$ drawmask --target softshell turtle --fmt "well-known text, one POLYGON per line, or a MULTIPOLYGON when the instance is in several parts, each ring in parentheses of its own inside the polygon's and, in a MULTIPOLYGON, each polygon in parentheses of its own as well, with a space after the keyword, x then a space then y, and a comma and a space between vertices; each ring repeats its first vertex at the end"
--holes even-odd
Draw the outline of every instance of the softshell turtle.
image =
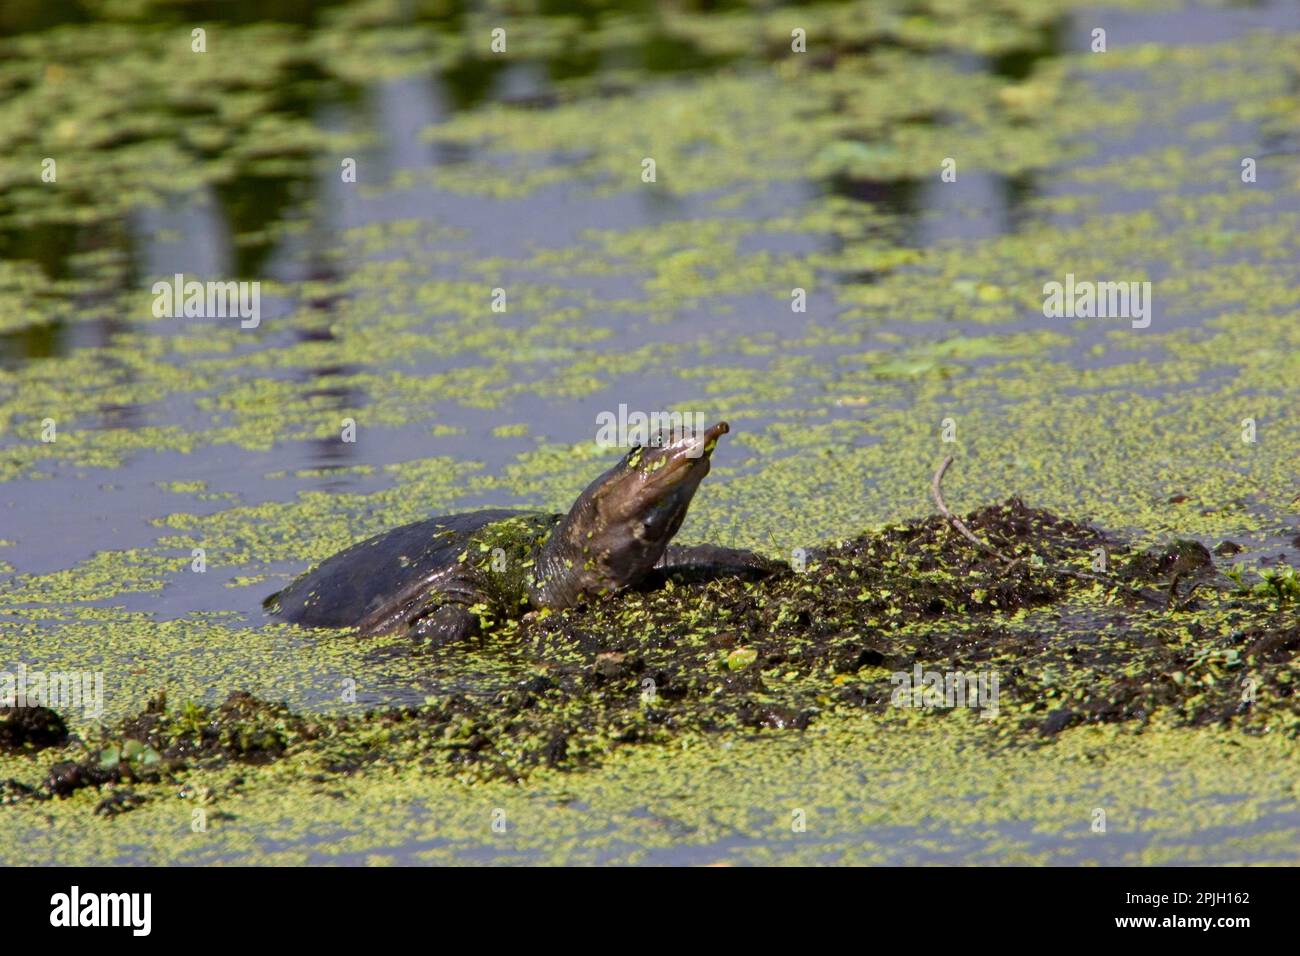
POLYGON ((647 446, 635 446, 615 465, 590 484, 565 515, 495 509, 430 518, 370 538, 334 555, 264 602, 270 612, 305 627, 356 628, 362 634, 406 633, 439 645, 468 637, 499 619, 520 617, 532 609, 563 608, 677 571, 696 577, 722 575, 765 576, 785 566, 751 552, 714 546, 681 547, 668 544, 681 526, 697 487, 709 471, 712 451, 729 426, 723 421, 697 434, 683 428, 674 434, 661 433, 647 446))

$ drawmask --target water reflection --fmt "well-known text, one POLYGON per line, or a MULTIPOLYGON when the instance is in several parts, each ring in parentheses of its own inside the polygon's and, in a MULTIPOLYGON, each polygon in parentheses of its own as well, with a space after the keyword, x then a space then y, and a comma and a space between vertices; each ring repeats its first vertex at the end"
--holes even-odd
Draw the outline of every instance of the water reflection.
MULTIPOLYGON (((324 399, 328 407, 335 410, 353 409, 365 404, 365 395, 357 388, 336 380, 355 374, 358 367, 343 363, 325 363, 305 369, 294 376, 296 380, 311 384, 305 395, 311 400, 324 399)), ((330 318, 342 298, 340 294, 327 292, 314 295, 307 304, 320 317, 295 325, 294 334, 299 342, 336 342, 330 318)), ((356 454, 357 444, 343 441, 336 436, 315 438, 309 441, 309 456, 316 466, 324 468, 344 468, 356 454)), ((341 276, 339 270, 324 259, 311 262, 308 279, 336 289, 341 276)))
POLYGON ((988 58, 987 67, 993 74, 1014 80, 1024 80, 1032 74, 1040 61, 1058 56, 1064 51, 1066 40, 1073 28, 1070 17, 1060 17, 1040 27, 1033 42, 1019 48, 988 58))
MULTIPOLYGON (((316 172, 324 161, 337 173, 336 161, 312 153, 306 146, 282 141, 254 158, 235 161, 232 171, 179 200, 179 218, 173 208, 136 210, 124 218, 91 226, 56 222, 4 226, 0 208, 0 258, 36 262, 51 283, 74 277, 72 262, 90 229, 123 237, 109 246, 122 252, 124 276, 98 288, 99 297, 146 286, 154 279, 180 272, 202 278, 264 279, 281 269, 286 244, 280 226, 303 210, 343 198, 316 172), (146 261, 137 261, 136 238, 150 251, 146 261), (175 231, 182 237, 178 243, 159 241, 175 231)), ((381 182, 386 172, 465 162, 472 150, 462 144, 426 142, 422 132, 454 111, 472 109, 490 101, 542 110, 557 103, 556 82, 583 78, 608 68, 687 73, 715 67, 726 59, 702 52, 691 42, 661 31, 637 43, 598 52, 579 44, 561 44, 554 53, 531 61, 468 52, 434 75, 381 83, 371 92, 343 81, 307 61, 283 65, 265 112, 324 123, 334 118, 348 131, 366 130, 378 112, 381 144, 366 182, 381 182)), ((295 0, 217 0, 150 7, 152 22, 277 23, 314 24, 335 4, 295 0)), ((106 324, 99 334, 88 335, 51 308, 27 328, 0 334, 0 362, 59 356, 74 348, 101 343, 120 325, 106 324)), ((86 6, 73 0, 32 3, 16 0, 0 13, 0 34, 15 34, 88 21, 86 6)), ((433 28, 453 35, 471 28, 471 3, 446 2, 434 12, 412 3, 395 15, 415 29, 433 28)), ((605 4, 550 0, 539 7, 540 15, 562 17, 594 28, 611 14, 605 4)), ((641 216, 651 223, 681 214, 681 200, 652 192, 641 197, 641 216)), ((204 162, 218 163, 231 147, 227 142, 209 154, 194 144, 204 162)), ((637 2, 620 10, 654 19, 656 6, 637 2)), ((88 218, 104 198, 88 193, 79 200, 88 218)))

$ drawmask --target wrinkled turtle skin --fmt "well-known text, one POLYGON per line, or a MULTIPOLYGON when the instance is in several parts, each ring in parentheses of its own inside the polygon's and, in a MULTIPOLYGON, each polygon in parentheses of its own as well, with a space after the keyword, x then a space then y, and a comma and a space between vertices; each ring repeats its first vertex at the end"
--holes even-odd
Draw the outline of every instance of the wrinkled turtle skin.
POLYGON ((663 437, 648 447, 636 447, 586 488, 566 515, 496 509, 426 519, 378 535, 339 552, 264 602, 268 610, 288 621, 307 627, 355 628, 362 634, 405 633, 440 645, 468 637, 497 620, 519 617, 533 609, 566 607, 634 585, 652 584, 669 572, 697 578, 729 574, 762 577, 786 567, 751 552, 713 546, 670 546, 700 482, 707 475, 717 439, 729 430, 724 422, 697 435, 687 431, 674 439, 663 437))

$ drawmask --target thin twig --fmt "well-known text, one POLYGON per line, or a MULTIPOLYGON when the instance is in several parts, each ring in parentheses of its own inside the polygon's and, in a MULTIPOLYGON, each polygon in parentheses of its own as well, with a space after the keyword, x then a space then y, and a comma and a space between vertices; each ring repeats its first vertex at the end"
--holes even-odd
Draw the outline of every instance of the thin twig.
MULTIPOLYGON (((942 479, 953 462, 953 456, 947 456, 933 476, 931 487, 932 497, 940 513, 956 531, 975 545, 1009 566, 1008 572, 1021 562, 1023 558, 1010 559, 974 535, 957 516, 952 513, 943 500, 941 489, 942 479)), ((1134 596, 1161 607, 1169 607, 1165 597, 1148 593, 1139 588, 1129 587, 1098 575, 1067 568, 1044 565, 1043 570, 1056 575, 1091 581, 1109 587, 1116 587, 1134 596)))
POLYGON ((932 497, 941 514, 956 531, 978 547, 990 553, 1006 564, 1011 562, 1005 557, 994 548, 973 535, 961 520, 950 511, 942 498, 941 483, 944 476, 954 460, 952 456, 948 456, 943 461, 934 475, 932 480, 931 489, 932 497))

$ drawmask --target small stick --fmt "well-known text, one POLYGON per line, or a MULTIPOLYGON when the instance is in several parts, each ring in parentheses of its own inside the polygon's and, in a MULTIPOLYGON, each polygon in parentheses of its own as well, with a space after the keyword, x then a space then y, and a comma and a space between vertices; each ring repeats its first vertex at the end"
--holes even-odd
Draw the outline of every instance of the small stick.
POLYGON ((952 456, 947 456, 941 464, 933 477, 931 487, 932 498, 941 514, 956 531, 978 547, 990 553, 1006 564, 1009 560, 992 547, 972 534, 960 519, 949 510, 942 497, 941 486, 942 479, 954 460, 952 456))
MULTIPOLYGON (((988 544, 973 535, 961 520, 950 511, 943 499, 941 489, 941 481, 954 460, 952 456, 947 456, 941 464, 933 477, 931 487, 932 497, 940 513, 963 537, 1009 566, 1008 571, 1012 570, 1022 559, 1009 559, 988 544)), ((1100 576, 1067 568, 1045 566, 1044 570, 1054 574, 1095 582, 1111 587, 1118 587, 1135 596, 1161 607, 1168 607, 1167 600, 1158 595, 1152 595, 1138 588, 1125 587, 1100 576)))

